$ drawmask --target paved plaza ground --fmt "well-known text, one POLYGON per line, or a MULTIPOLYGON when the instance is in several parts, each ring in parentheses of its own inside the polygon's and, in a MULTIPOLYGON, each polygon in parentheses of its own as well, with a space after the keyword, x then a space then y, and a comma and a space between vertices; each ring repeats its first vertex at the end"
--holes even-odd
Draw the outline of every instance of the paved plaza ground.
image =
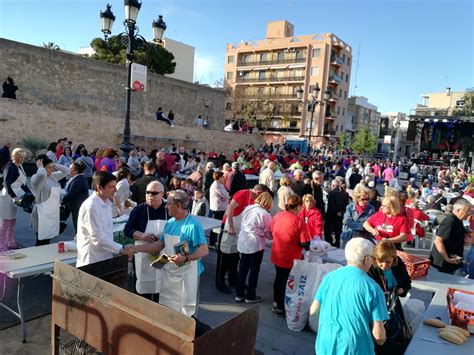
MULTIPOLYGON (((273 294, 273 281, 275 273, 273 265, 269 259, 271 248, 267 247, 261 268, 257 291, 257 294, 263 297, 261 305, 256 345, 257 350, 265 354, 294 354, 309 355, 315 353, 314 346, 316 335, 307 327, 301 332, 294 332, 287 328, 285 319, 275 317, 271 310, 273 294)), ((214 286, 216 252, 212 249, 204 261, 205 271, 201 279, 200 288, 200 303, 199 320, 212 326, 217 325, 248 307, 245 303, 236 303, 233 299, 235 295, 226 295, 217 291, 214 286)), ((28 340, 26 344, 21 344, 21 330, 19 325, 8 328, 0 331, 1 354, 30 354, 41 355, 50 353, 50 316, 46 315, 27 322, 28 340)), ((29 224, 30 215, 20 211, 15 233, 18 243, 25 247, 34 246, 34 234, 29 224)), ((73 237, 73 230, 69 221, 65 233, 59 238, 70 241, 73 237)), ((23 303, 34 302, 32 295, 27 293, 23 299, 23 303)), ((7 315, 6 311, 0 309, 0 317, 7 315)), ((418 254, 427 255, 428 250, 418 252, 418 254)), ((424 300, 429 303, 429 298, 424 300)), ((273 212, 277 212, 275 207, 273 212)))

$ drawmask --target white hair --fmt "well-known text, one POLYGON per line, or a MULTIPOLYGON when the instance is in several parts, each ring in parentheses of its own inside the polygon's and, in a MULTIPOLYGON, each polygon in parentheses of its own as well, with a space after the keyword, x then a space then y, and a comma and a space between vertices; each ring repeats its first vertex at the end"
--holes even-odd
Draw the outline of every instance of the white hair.
POLYGON ((303 171, 300 169, 295 169, 294 174, 295 176, 299 174, 303 174, 303 171))
POLYGON ((345 251, 345 257, 348 263, 363 264, 365 256, 373 256, 373 252, 374 246, 370 241, 363 238, 357 238, 353 238, 346 244, 345 251))
POLYGON ((471 206, 470 202, 463 198, 458 198, 453 205, 453 212, 455 212, 459 210, 463 210, 466 206, 472 207, 471 206))

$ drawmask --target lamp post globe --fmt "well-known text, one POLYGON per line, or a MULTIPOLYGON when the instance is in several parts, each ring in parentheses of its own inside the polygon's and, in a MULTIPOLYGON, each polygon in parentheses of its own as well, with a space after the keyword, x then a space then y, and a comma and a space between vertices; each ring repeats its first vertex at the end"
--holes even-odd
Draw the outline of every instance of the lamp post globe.
POLYGON ((137 0, 124 0, 125 20, 126 24, 135 24, 136 22, 137 17, 142 4, 137 0))
POLYGON ((163 16, 161 15, 160 14, 158 20, 153 21, 152 24, 153 34, 153 38, 154 42, 156 42, 161 43, 166 29, 166 24, 163 20, 163 16))
POLYGON ((100 14, 102 29, 101 31, 104 33, 105 39, 107 39, 107 36, 111 34, 112 27, 114 22, 116 18, 111 10, 111 5, 107 4, 106 9, 105 11, 101 11, 100 14))

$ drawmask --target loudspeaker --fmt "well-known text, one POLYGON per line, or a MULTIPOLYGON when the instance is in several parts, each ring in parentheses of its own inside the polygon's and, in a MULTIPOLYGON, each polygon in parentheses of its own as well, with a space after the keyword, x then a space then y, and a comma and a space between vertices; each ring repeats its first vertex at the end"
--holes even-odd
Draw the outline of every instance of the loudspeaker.
POLYGON ((406 138, 407 141, 414 141, 416 137, 416 131, 417 123, 413 121, 410 121, 408 127, 406 138))

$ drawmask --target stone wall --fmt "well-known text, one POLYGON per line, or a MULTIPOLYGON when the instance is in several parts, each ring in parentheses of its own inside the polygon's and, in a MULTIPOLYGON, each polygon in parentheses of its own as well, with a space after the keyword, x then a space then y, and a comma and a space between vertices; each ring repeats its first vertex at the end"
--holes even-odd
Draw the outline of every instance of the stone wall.
MULTIPOLYGON (((7 76, 12 76, 19 87, 16 100, 0 99, 0 139, 4 141, 19 142, 26 136, 36 136, 51 140, 64 136, 70 138, 76 143, 82 142, 89 147, 116 145, 121 142, 124 122, 127 73, 125 67, 99 61, 73 54, 24 44, 0 38, 0 80, 3 82, 7 76)), ((132 92, 131 109, 131 124, 132 142, 139 146, 154 147, 167 146, 171 140, 177 144, 209 150, 231 152, 236 148, 252 143, 258 145, 263 142, 259 135, 243 135, 223 132, 225 95, 224 91, 169 78, 153 73, 148 73, 148 91, 144 93, 132 92), (156 121, 155 112, 160 105, 166 114, 171 108, 175 113, 175 128, 171 128, 165 123, 156 121), (209 117, 210 129, 200 129, 196 126, 195 119, 198 114, 209 117)))
MULTIPOLYGON (((102 114, 123 118, 125 114, 125 106, 127 73, 125 67, 79 56, 75 54, 28 45, 0 38, 0 78, 3 82, 8 75, 12 76, 19 87, 16 98, 30 102, 50 105, 60 110, 74 109, 88 111, 91 115, 102 114)), ((170 78, 148 72, 148 89, 147 93, 132 92, 131 109, 131 118, 139 120, 154 120, 157 107, 162 106, 165 114, 172 108, 175 113, 175 119, 180 125, 193 126, 198 114, 209 116, 211 127, 215 129, 222 129, 224 125, 224 103, 225 91, 170 78)))
MULTIPOLYGON (((39 137, 51 142, 63 136, 71 139, 75 145, 83 142, 89 150, 97 147, 118 147, 122 140, 123 120, 112 116, 98 113, 92 115, 87 111, 75 109, 61 110, 45 105, 19 100, 0 99, 0 144, 9 141, 15 146, 21 146, 22 139, 29 136, 39 137)), ((131 127, 132 135, 131 140, 136 146, 145 147, 148 151, 154 148, 168 147, 170 143, 174 143, 178 146, 184 146, 188 149, 196 148, 207 152, 213 149, 217 152, 224 152, 229 158, 233 151, 247 144, 252 144, 258 147, 263 141, 260 134, 242 134, 195 127, 179 126, 172 128, 165 123, 154 120, 131 120, 131 127)))

